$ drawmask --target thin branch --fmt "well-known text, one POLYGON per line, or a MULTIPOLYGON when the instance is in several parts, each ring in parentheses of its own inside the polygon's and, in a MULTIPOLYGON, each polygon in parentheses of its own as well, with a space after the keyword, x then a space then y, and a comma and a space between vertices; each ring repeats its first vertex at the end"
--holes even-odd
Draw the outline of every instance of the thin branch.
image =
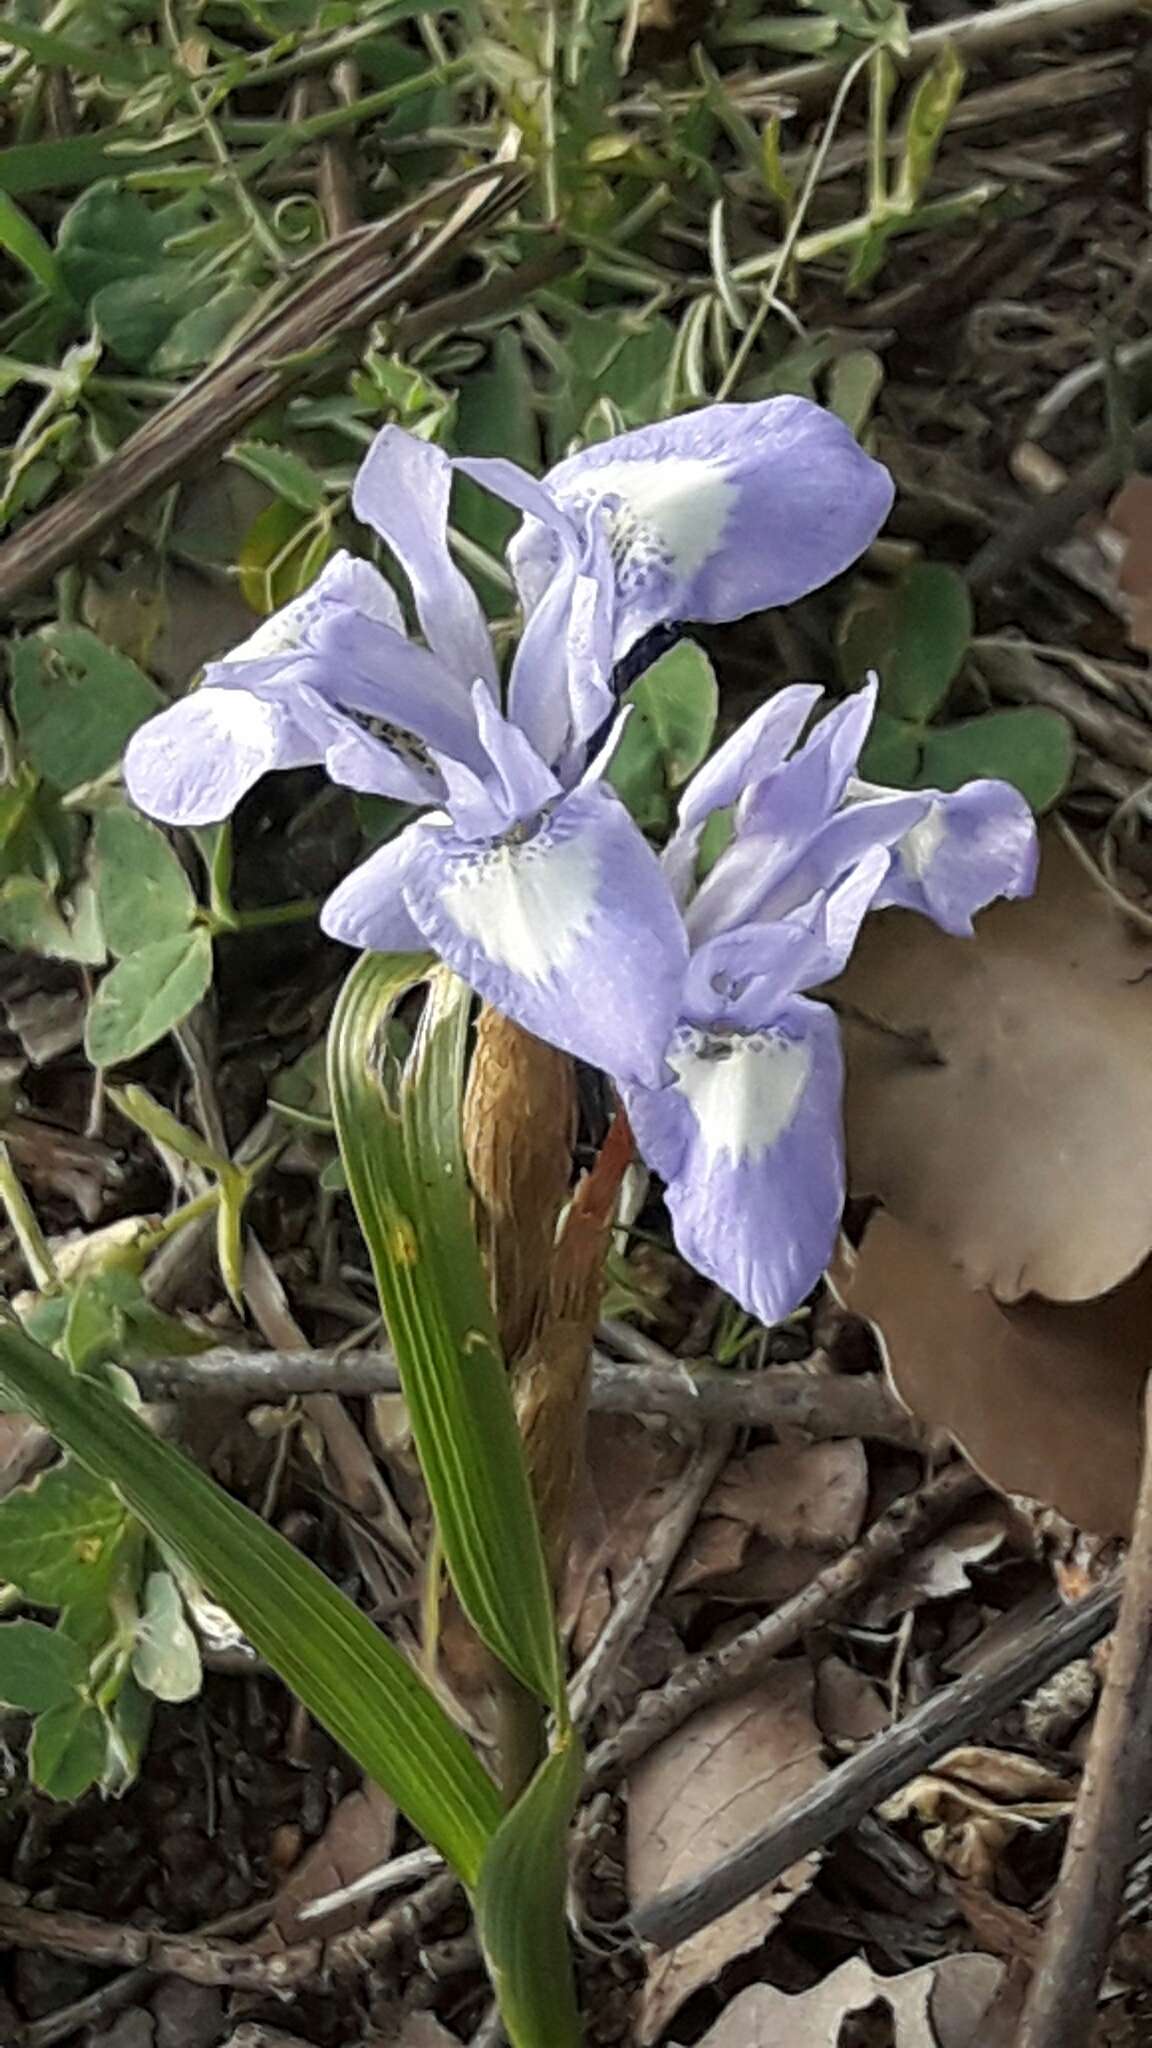
POLYGON ((1119 1598, 1119 1581, 1115 1578, 1056 1618, 1042 1622, 942 1690, 831 1773, 818 1787, 787 1805, 767 1828, 700 1876, 657 1895, 631 1916, 638 1937, 663 1949, 672 1948, 721 1917, 802 1858, 855 1825, 885 1799, 1097 1642, 1114 1624, 1119 1598))
MULTIPOLYGON (((773 1367, 761 1372, 743 1372, 682 1360, 653 1346, 658 1362, 616 1359, 595 1352, 590 1405, 601 1412, 661 1414, 700 1425, 798 1428, 817 1440, 858 1436, 914 1447, 923 1442, 917 1426, 877 1374, 837 1375, 795 1367, 773 1367)), ((222 1348, 192 1356, 162 1357, 134 1363, 132 1373, 146 1401, 207 1398, 269 1403, 315 1393, 337 1393, 347 1397, 397 1392, 401 1386, 393 1354, 385 1347, 350 1353, 248 1352, 222 1348)))
POLYGON ((1145 1456, 1117 1626, 1065 1854, 1018 2040, 1018 2048, 1080 2048, 1092 2035, 1097 2001, 1127 1874, 1137 1852, 1140 1828, 1152 1802, 1152 1437, 1152 1375, 1145 1388, 1145 1456))
POLYGON ((793 1597, 716 1650, 703 1652, 679 1669, 662 1689, 644 1695, 627 1721, 591 1753, 588 1760, 585 1790, 590 1793, 615 1784, 636 1761, 693 1715, 752 1682, 814 1627, 827 1621, 881 1574, 909 1553, 959 1509, 987 1490, 984 1482, 966 1465, 957 1461, 932 1479, 919 1493, 898 1499, 847 1553, 821 1571, 793 1597))
POLYGON ((0 608, 45 581, 101 536, 142 496, 174 480, 199 458, 229 441, 245 423, 285 393, 339 334, 362 327, 412 295, 413 285, 444 264, 464 235, 473 236, 481 221, 512 206, 524 189, 524 177, 510 166, 490 165, 433 188, 410 205, 352 236, 288 301, 143 426, 110 457, 57 502, 25 522, 0 551, 0 608), (414 248, 402 246, 451 199, 458 203, 414 248))
MULTIPOLYGON (((904 75, 913 75, 927 68, 948 45, 969 61, 1024 43, 1039 44, 1058 36, 1128 14, 1143 14, 1146 0, 1016 0, 986 12, 961 17, 911 35, 907 55, 895 59, 904 75)), ((845 69, 846 60, 830 59, 771 72, 764 81, 774 93, 807 107, 828 97, 835 89, 845 69)), ((727 39, 735 44, 735 33, 727 39)))

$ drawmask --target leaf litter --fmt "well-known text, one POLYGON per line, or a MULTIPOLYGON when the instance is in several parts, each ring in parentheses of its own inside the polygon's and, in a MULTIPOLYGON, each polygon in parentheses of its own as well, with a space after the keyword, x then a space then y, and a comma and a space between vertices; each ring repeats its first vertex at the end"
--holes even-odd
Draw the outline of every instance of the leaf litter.
MULTIPOLYGON (((947 1022, 946 1047, 956 1086, 951 1105, 936 1107, 930 1085, 949 1078, 860 1067, 851 1046, 853 1154, 866 1162, 856 1185, 887 1200, 860 1244, 852 1309, 881 1329, 895 1385, 928 1423, 949 1431, 999 1486, 1055 1502, 1086 1527, 1126 1528, 1137 1461, 1131 1372, 1123 1355, 1148 1354, 1134 1300, 1150 1243, 1147 1158, 1134 1156, 1147 1119, 1142 941, 1119 940, 1111 913, 1097 930, 1100 897, 1071 886, 1050 938, 1037 930, 1014 967, 993 937, 979 975, 970 957, 937 987, 937 966, 923 970, 935 998, 921 1019, 919 988, 892 993, 917 1030, 947 1022)), ((1007 442, 1024 410, 1066 372, 1095 356, 1114 307, 1100 308, 1101 274, 1130 275, 1133 209, 1092 167, 1091 147, 1105 143, 1116 162, 1116 99, 1073 101, 1075 133, 1054 120, 1035 146, 1015 116, 945 138, 942 190, 955 195, 977 174, 1009 178, 1024 216, 1013 225, 995 216, 959 223, 959 240, 917 237, 856 303, 809 273, 801 297, 834 325, 827 357, 820 344, 784 365, 755 361, 755 374, 823 394, 846 384, 844 344, 855 345, 862 322, 886 374, 878 430, 903 476, 901 526, 894 545, 947 562, 974 548, 1017 516, 1007 442), (1023 345, 996 304, 973 305, 965 283, 951 318, 947 292, 972 263, 996 259, 987 296, 1037 308, 1052 324, 1023 345), (948 333, 944 385, 925 375, 916 335, 948 333), (1060 261, 1053 262, 1051 224, 1059 213, 1060 261)), ((367 1857, 391 1853, 391 1813, 348 1786, 347 1769, 280 1712, 281 1695, 247 1673, 210 1675, 201 1706, 170 1711, 146 1783, 118 1808, 54 1824, 50 1848, 0 1822, 33 1885, 57 1887, 62 1907, 186 1925, 180 1916, 275 1893, 294 1939, 293 1899, 323 1889, 367 1857)), ((890 1718, 893 1672, 902 1657, 906 1705, 930 1695, 974 1641, 981 1641, 1051 1582, 1047 1564, 1037 1560, 1002 1514, 966 1514, 831 1621, 820 1614, 800 1653, 770 1673, 755 1695, 776 1703, 778 1714, 742 1737, 742 1701, 715 1709, 732 1784, 716 1787, 750 1833, 762 1823, 770 1800, 752 1793, 791 1725, 818 1783, 831 1750, 878 1733, 890 1718), (812 1702, 805 1690, 811 1665, 827 1679, 812 1702), (829 1711, 830 1670, 839 1672, 839 1712, 829 1711)), ((892 1909, 892 1880, 865 1938, 875 1973, 858 1960, 835 1967, 851 1935, 830 1939, 817 1902, 855 1928, 847 1852, 831 1851, 793 1892, 760 1911, 740 1956, 727 1935, 665 2033, 709 2048, 840 2048, 845 2020, 872 2013, 899 2048, 969 2048, 980 2037, 1001 1966, 986 1954, 939 1956, 940 1934, 909 1888, 892 1909), (897 1975, 909 1939, 924 1967, 897 1975), (738 1989, 742 1970, 770 1980, 738 1989)), ((728 1466, 649 1625, 647 1683, 661 1685, 665 1671, 772 1611, 831 1562, 849 1555, 871 1515, 919 1474, 894 1459, 891 1446, 752 1441, 728 1466)), ((122 657, 108 686, 120 713, 139 686, 128 666, 181 688, 200 653, 223 651, 250 621, 238 595, 284 572, 261 555, 252 530, 269 507, 268 491, 233 463, 183 489, 170 556, 145 550, 134 514, 118 550, 84 577, 78 624, 62 648, 70 664, 91 654, 90 629, 122 657)), ((144 1211, 167 1200, 153 1163, 112 1114, 106 1134, 115 1142, 85 1136, 91 1078, 74 1056, 86 999, 70 962, 38 963, 39 988, 5 1003, 6 1041, 18 1063, 40 1060, 48 1071, 31 1075, 28 1157, 17 1162, 53 1226, 144 1211)), ((629 1565, 676 1495, 687 1445, 663 1424, 595 1418, 588 1469, 590 1490, 578 1518, 566 1609, 574 1652, 584 1654, 616 1607, 629 1565)), ((586 431, 590 408, 621 404, 645 417, 643 396, 612 365, 631 348, 654 358, 662 380, 677 338, 671 321, 647 311, 654 275, 644 267, 653 255, 659 264, 676 241, 640 239, 639 293, 621 322, 613 310, 560 315, 553 295, 494 333, 519 378, 516 452, 531 461, 536 427, 530 394, 543 373, 545 346, 563 332, 573 374, 547 393, 560 441, 586 431)), ((386 1616, 410 1611, 406 1579, 367 1563, 369 1539, 320 1491, 291 1423, 261 1439, 216 1402, 188 1429, 189 1442, 338 1575, 355 1575, 363 1602, 386 1616)), ((222 1051, 214 1075, 231 1130, 249 1129, 267 1077, 303 1051, 322 1020, 316 956, 289 942, 258 957, 271 971, 267 987, 246 940, 239 975, 222 947, 222 1051)), ((353 1339, 371 1310, 354 1244, 316 1193, 317 1154, 299 1148, 271 1178, 259 1223, 301 1325, 316 1343, 353 1339)), ((439 2015, 342 2005, 325 1988, 276 2007, 286 2029, 238 2022, 241 2039, 444 2048, 466 2036, 479 2018, 481 1992, 466 1963, 434 1984, 415 1957, 405 1957, 398 1977, 435 1999, 439 2015)), ((760 107, 772 70, 760 70, 763 46, 747 34, 773 25, 739 8, 714 43, 708 9, 659 9, 667 42, 658 62, 684 63, 675 91, 693 74, 684 56, 699 32, 724 81, 724 114, 745 153, 722 178, 738 234, 764 241, 760 107), (758 76, 741 70, 750 48, 758 76)), ((1011 592, 1035 638, 1097 646, 1099 601, 1050 553, 1011 592)), ((807 617, 736 634, 721 665, 726 715, 768 675, 791 675, 828 622, 807 617)), ((285 866, 313 887, 319 853, 351 828, 328 813, 303 825, 273 808, 254 818, 251 844, 275 894, 285 866)), ((24 687, 32 745, 67 780, 100 760, 98 733, 61 719, 40 667, 24 687)), ((372 392, 345 445, 324 444, 323 475, 339 518, 339 472, 361 424, 411 375, 429 398, 428 420, 446 394, 435 390, 435 338, 428 377, 377 355, 355 373, 372 392)), ((1076 789, 1089 827, 1103 809, 1134 796, 1106 733, 1080 753, 1076 789)), ((595 2041, 635 2040, 636 1958, 624 1959, 611 1986, 597 1978, 595 2041)), ((176 1290, 180 1307, 202 1310, 229 1344, 251 1340, 224 1305, 205 1261, 186 1254, 176 1290)), ((1097 56, 1065 41, 1044 52, 1048 121, 1062 94, 1094 86, 1097 56)), ((980 724, 988 711, 981 659, 959 672, 946 708, 956 731, 980 724)), ((622 1909, 619 1816, 591 1885, 594 1916, 610 1918, 622 1909)), ((489 375, 486 330, 451 322, 463 399, 489 375)), ((632 1771, 628 1800, 660 1758, 671 1785, 695 1758, 706 1715, 632 1771)), ((656 1305, 655 1335, 689 1354, 690 1304, 675 1277, 656 1305)), ((655 125, 644 101, 659 98, 650 69, 624 80, 627 124, 655 151, 663 112, 655 125)), ((688 155, 674 167, 673 235, 697 228, 692 155, 710 156, 694 131, 688 155)), ((121 372, 138 344, 142 307, 114 281, 111 307, 121 372)), ((149 1054, 148 1082, 187 1115, 186 1087, 170 1044, 149 1054)), ((1071 464, 1099 440, 1083 409, 1068 408, 1050 437, 1071 464)), ((785 27, 802 33, 798 48, 844 47, 837 21, 798 13, 785 27)), ((361 133, 389 181, 408 175, 392 134, 367 121, 361 133)), ((419 1541, 420 1501, 383 1433, 376 1444, 419 1541)), ((1035 86, 1035 49, 993 64, 993 91, 1035 86)), ((1044 1885, 998 1859, 989 1883, 1038 1909, 1044 1885)), ((860 1337, 830 1341, 824 1369, 859 1370, 860 1337)), ((310 455, 316 446, 292 409, 270 424, 310 455)), ((953 1948, 972 1948, 976 1918, 956 1916, 942 1939, 953 1948)), ((695 1847, 707 1863, 724 1843, 701 1814, 695 1847)), ((110 396, 96 397, 84 434, 109 432, 110 396)), ((1014 1759, 1015 1724, 992 1732, 992 1758, 1014 1759)), ((605 1723, 630 1712, 635 1683, 620 1685, 605 1723)), ((478 100, 475 79, 453 107, 462 131, 478 100)), ((15 1430, 16 1479, 40 1450, 15 1430)), ((923 1845, 932 1827, 910 1810, 899 1826, 923 1845)), ((722 373, 708 355, 721 320, 691 370, 699 378, 722 373)), ((50 189, 30 202, 49 232, 56 203, 50 189)), ((1004 683, 1010 701, 1028 703, 1019 663, 1004 683)), ((992 1779, 1009 1764, 983 1764, 983 1799, 1001 1800, 992 1779)), ((645 1885, 670 1881, 654 1847, 645 1885)), ((783 152, 795 171, 796 128, 783 123, 783 152)), ((43 613, 20 620, 34 651, 43 613)), ((275 103, 263 84, 251 112, 266 115, 275 103)), ((82 125, 92 89, 86 71, 79 86, 82 125)), ((647 1993, 648 2027, 656 2026, 660 1996, 647 1993)), ((702 119, 698 100, 668 126, 702 119)), ((259 211, 269 202, 258 175, 250 187, 259 211)), ((478 251, 481 264, 503 262, 491 243, 478 251)), ((131 62, 142 54, 139 37, 118 52, 131 62)), ((349 400, 324 386, 318 405, 349 400)), ((664 2002, 677 1993, 671 1957, 664 2002)), ((859 130, 842 138, 849 151, 862 142, 859 130)), ((597 412, 593 432, 602 432, 607 412, 597 412)))

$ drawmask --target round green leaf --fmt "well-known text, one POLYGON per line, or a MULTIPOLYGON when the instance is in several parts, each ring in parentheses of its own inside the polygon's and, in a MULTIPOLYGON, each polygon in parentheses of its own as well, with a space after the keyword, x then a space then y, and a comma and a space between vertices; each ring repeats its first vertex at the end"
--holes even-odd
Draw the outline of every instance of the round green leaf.
POLYGON ((66 1606, 89 1597, 95 1580, 104 1583, 114 1567, 128 1520, 125 1508, 112 1489, 71 1462, 55 1465, 32 1485, 14 1490, 0 1506, 0 1578, 17 1586, 27 1599, 44 1606, 66 1606))
POLYGON ((109 949, 123 956, 187 930, 196 909, 195 899, 182 865, 162 832, 146 819, 126 807, 116 806, 98 813, 93 833, 92 862, 101 917, 109 949))
POLYGON ((4 1706, 36 1714, 72 1701, 87 1681, 88 1663, 77 1646, 65 1636, 41 1624, 23 1619, 0 1625, 0 1701, 4 1706))
POLYGON ((868 740, 861 756, 860 771, 863 777, 871 782, 902 788, 915 787, 921 766, 922 736, 918 729, 878 709, 875 715, 868 740))
POLYGON ((842 674, 855 686, 870 669, 880 674, 880 703, 893 717, 924 723, 939 709, 964 660, 972 630, 971 606, 966 584, 960 574, 941 564, 918 563, 888 592, 866 587, 853 601, 843 619, 838 637, 842 674))
POLYGON ((102 981, 89 1011, 85 1039, 86 1054, 94 1066, 101 1067, 133 1059, 177 1025, 206 993, 212 974, 212 945, 207 929, 200 926, 150 944, 122 959, 102 981))
POLYGON ((1017 788, 1037 813, 1051 806, 1067 786, 1074 762, 1075 742, 1071 727, 1061 715, 1043 707, 1024 707, 996 712, 932 731, 926 737, 919 786, 954 790, 971 780, 984 777, 1002 778, 1017 788))
POLYGON ((130 735, 165 702, 156 685, 132 660, 104 646, 95 634, 82 627, 53 625, 12 644, 10 651, 13 708, 23 750, 38 772, 58 789, 68 790, 102 775, 117 762, 130 735))
POLYGON ((95 1707, 79 1698, 66 1704, 54 1706, 40 1716, 35 1725, 29 1751, 29 1769, 32 1782, 49 1797, 59 1801, 73 1802, 101 1778, 108 1758, 108 1742, 105 1722, 95 1707))

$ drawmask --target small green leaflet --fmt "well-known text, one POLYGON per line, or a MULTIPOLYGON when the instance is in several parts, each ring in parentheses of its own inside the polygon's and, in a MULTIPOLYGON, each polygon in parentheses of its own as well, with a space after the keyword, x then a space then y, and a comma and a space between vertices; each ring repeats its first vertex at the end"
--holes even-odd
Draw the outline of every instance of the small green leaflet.
POLYGON ((123 956, 187 930, 196 911, 195 898, 184 869, 164 834, 144 817, 124 806, 114 805, 96 814, 90 857, 104 934, 111 952, 123 956))
POLYGON ((34 1714, 71 1702, 85 1687, 88 1675, 87 1659, 69 1638, 37 1622, 23 1619, 0 1624, 0 1704, 34 1714))
POLYGON ((207 992, 212 974, 212 942, 206 927, 196 927, 143 947, 122 959, 102 981, 89 1011, 84 1046, 93 1066, 102 1067, 133 1059, 178 1024, 207 992))
POLYGON ((106 646, 84 627, 53 625, 12 643, 9 653, 13 708, 22 748, 36 770, 59 790, 70 790, 104 774, 119 761, 128 738, 146 718, 162 707, 165 700, 155 684, 133 661, 106 646))

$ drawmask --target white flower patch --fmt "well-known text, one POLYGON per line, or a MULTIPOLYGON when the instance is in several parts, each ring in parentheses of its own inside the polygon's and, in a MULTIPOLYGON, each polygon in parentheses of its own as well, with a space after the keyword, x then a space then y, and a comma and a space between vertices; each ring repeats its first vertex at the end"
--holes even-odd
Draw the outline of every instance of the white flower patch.
POLYGON ((586 837, 555 839, 544 829, 525 842, 506 841, 462 860, 440 896, 445 913, 464 936, 475 941, 489 960, 535 983, 547 983, 556 971, 566 967, 593 925, 601 873, 596 848, 586 837))
POLYGON ((713 1162, 725 1154, 734 1164, 760 1159, 771 1150, 795 1119, 812 1070, 811 1047, 778 1031, 766 1031, 720 1039, 696 1030, 690 1033, 686 1043, 669 1051, 669 1061, 696 1120, 702 1140, 713 1162))

